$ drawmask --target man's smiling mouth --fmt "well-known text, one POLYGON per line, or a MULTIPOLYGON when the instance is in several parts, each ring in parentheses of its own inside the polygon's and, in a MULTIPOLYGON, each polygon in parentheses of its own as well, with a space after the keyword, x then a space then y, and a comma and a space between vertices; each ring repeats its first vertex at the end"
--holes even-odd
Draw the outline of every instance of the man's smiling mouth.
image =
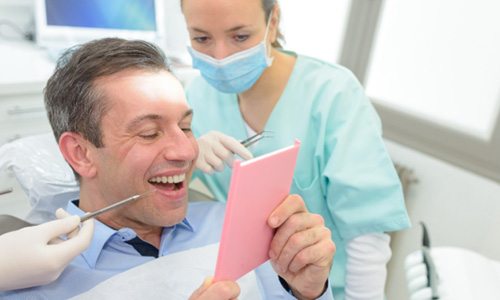
POLYGON ((156 176, 149 179, 148 182, 153 185, 157 188, 161 190, 170 191, 174 191, 179 190, 183 188, 186 175, 185 173, 176 175, 168 176, 156 176))

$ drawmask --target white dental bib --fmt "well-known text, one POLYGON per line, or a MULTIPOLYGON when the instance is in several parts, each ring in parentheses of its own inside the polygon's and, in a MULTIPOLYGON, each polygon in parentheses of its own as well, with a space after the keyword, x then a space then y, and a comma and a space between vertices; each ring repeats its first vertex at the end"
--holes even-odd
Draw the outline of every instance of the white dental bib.
MULTIPOLYGON (((206 277, 214 274, 219 244, 217 243, 176 253, 159 258, 114 276, 98 285, 89 291, 72 298, 73 299, 175 299, 183 300, 188 299, 195 290, 200 287, 206 277)), ((236 282, 240 285, 241 293, 238 299, 261 299, 256 274, 252 271, 241 278, 236 282)))

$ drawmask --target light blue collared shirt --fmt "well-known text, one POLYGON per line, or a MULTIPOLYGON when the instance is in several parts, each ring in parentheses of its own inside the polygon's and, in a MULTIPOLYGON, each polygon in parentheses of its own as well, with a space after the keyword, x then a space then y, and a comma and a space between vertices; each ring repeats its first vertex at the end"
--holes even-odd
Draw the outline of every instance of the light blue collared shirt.
MULTIPOLYGON (((131 245, 126 243, 137 236, 134 230, 127 228, 115 230, 96 220, 93 240, 87 250, 73 260, 56 281, 48 285, 0 293, 0 299, 66 299, 87 291, 103 281, 117 274, 155 259, 153 256, 143 256, 131 245)), ((165 256, 177 252, 213 244, 219 241, 224 215, 225 205, 212 202, 198 202, 190 203, 186 218, 180 223, 171 227, 165 227, 162 233, 159 252, 159 256, 165 256)), ((295 299, 283 287, 279 282, 277 274, 272 270, 268 262, 256 269, 257 280, 263 299, 295 299)), ((82 215, 85 213, 70 201, 66 210, 71 214, 82 215)), ((333 299, 330 287, 320 299, 333 299)))

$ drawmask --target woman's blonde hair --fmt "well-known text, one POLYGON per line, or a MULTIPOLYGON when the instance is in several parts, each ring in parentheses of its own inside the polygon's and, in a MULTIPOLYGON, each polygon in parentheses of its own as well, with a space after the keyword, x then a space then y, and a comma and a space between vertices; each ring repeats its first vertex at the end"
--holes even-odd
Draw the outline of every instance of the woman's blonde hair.
MULTIPOLYGON (((272 14, 273 10, 277 4, 277 0, 261 0, 263 9, 265 13, 266 19, 265 18, 266 23, 267 23, 272 14)), ((276 40, 272 42, 272 46, 275 48, 283 48, 282 44, 280 43, 285 42, 285 39, 279 28, 279 25, 281 16, 281 12, 282 11, 278 10, 277 33, 276 40)))

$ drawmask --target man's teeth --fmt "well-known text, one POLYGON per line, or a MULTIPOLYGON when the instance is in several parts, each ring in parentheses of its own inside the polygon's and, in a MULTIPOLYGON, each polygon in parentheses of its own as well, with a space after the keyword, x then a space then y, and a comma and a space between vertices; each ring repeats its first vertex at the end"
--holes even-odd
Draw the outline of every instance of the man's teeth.
POLYGON ((184 181, 185 179, 185 174, 178 174, 180 175, 168 176, 162 176, 154 177, 148 180, 149 182, 154 183, 179 183, 184 181))

